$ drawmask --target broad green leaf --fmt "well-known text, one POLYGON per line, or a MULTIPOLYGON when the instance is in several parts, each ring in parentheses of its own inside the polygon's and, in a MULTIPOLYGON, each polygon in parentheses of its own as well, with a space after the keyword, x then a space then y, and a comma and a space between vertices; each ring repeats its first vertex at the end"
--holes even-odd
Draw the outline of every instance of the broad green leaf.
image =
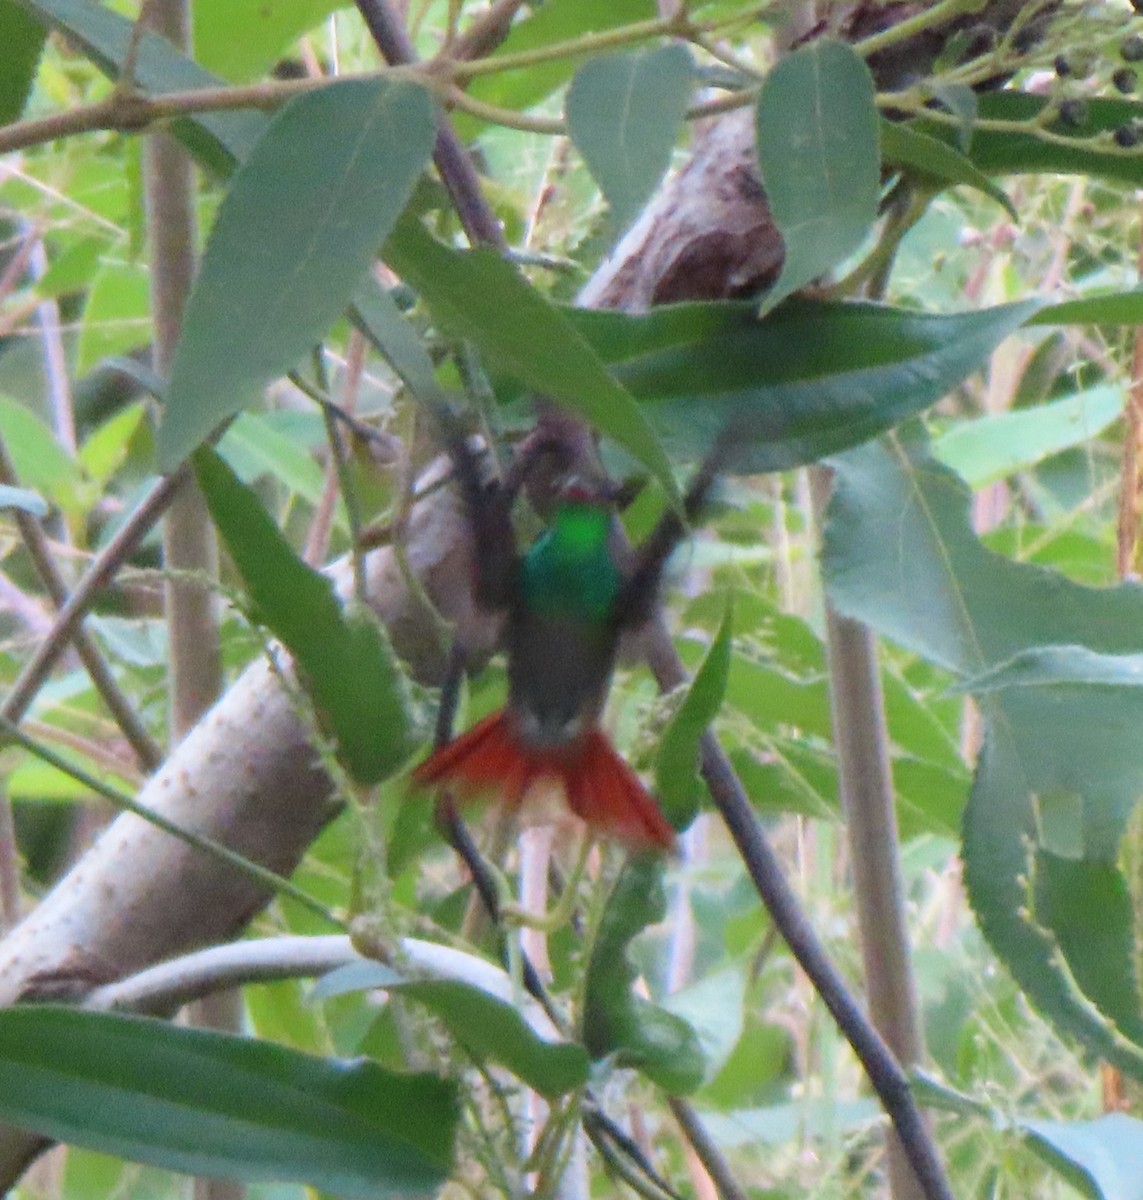
POLYGON ((404 207, 435 143, 435 120, 429 95, 418 86, 377 79, 339 82, 294 99, 275 116, 257 146, 236 173, 220 209, 188 305, 157 440, 157 451, 162 469, 171 470, 219 423, 248 405, 268 383, 290 370, 327 330, 360 288, 379 247, 404 207))
POLYGON ((343 608, 334 594, 333 582, 298 559, 255 496, 212 451, 202 450, 195 458, 196 472, 212 516, 248 590, 256 615, 293 654, 303 681, 351 774, 362 783, 375 783, 396 771, 411 753, 414 743, 404 680, 394 654, 376 617, 352 603, 343 608))
POLYGON ((188 1173, 227 1176, 248 1180, 295 1180, 347 1198, 366 1200, 435 1194, 450 1172, 459 1105, 454 1086, 431 1075, 398 1075, 363 1059, 351 1061, 317 1058, 265 1042, 171 1025, 162 1021, 38 1005, 0 1011, 0 1119, 59 1140, 188 1173))
POLYGON ((732 600, 728 597, 722 622, 717 635, 688 689, 685 699, 662 735, 655 761, 656 796, 664 813, 674 828, 682 831, 693 821, 698 809, 702 787, 698 774, 699 744, 701 737, 719 711, 725 693, 731 657, 733 608, 732 600))
MULTIPOLYGON (((1077 174, 1126 182, 1139 187, 1143 182, 1143 153, 1126 154, 1107 141, 1101 145, 1097 135, 1143 119, 1143 105, 1135 101, 1093 97, 1085 99, 1085 117, 1077 126, 1066 126, 1058 121, 1048 121, 1047 131, 1072 143, 1049 142, 1035 135, 1033 124, 1055 99, 1006 90, 979 95, 979 118, 1007 122, 1027 121, 1030 131, 1024 135, 1011 129, 991 130, 975 126, 966 154, 979 169, 990 176, 1023 172, 1077 174)), ((911 125, 936 137, 950 138, 949 126, 938 127, 928 118, 922 118, 911 125)))
POLYGON ((141 401, 130 404, 109 418, 87 437, 78 454, 80 463, 92 480, 105 487, 126 459, 130 442, 145 420, 145 407, 141 401))
POLYGON ((47 31, 16 0, 0 0, 0 44, 3 48, 4 65, 0 75, 0 126, 16 121, 22 113, 33 83, 47 31))
MULTIPOLYGON (((131 39, 134 21, 90 0, 20 0, 21 4, 47 26, 66 34, 69 42, 90 58, 97 68, 112 79, 117 78, 131 39)), ((226 174, 234 158, 243 159, 257 141, 268 121, 260 112, 238 110, 198 114, 194 118, 172 122, 172 128, 194 154, 215 171, 226 174)), ((176 51, 168 40, 148 31, 139 42, 134 81, 146 93, 156 95, 216 86, 222 81, 176 51)))
POLYGON ((103 262, 95 274, 87 294, 80 331, 76 369, 80 375, 87 374, 108 358, 125 354, 148 344, 152 336, 150 281, 149 272, 143 263, 110 260, 103 262))
POLYGON ((648 925, 663 920, 666 908, 662 885, 662 861, 649 855, 628 859, 607 902, 591 952, 585 984, 583 1026, 584 1043, 594 1059, 614 1054, 619 1065, 635 1067, 669 1094, 686 1094, 702 1084, 706 1064, 697 1035, 685 1020, 633 993, 636 972, 628 959, 628 947, 636 935, 648 925))
POLYGON ((966 185, 977 189, 997 202, 1018 222, 1019 216, 1010 198, 964 155, 944 142, 920 132, 903 123, 882 118, 880 125, 880 143, 882 157, 886 163, 907 168, 944 187, 966 185))
POLYGON ((1081 298, 1051 305, 1043 309, 1029 320, 1028 324, 1088 324, 1133 325, 1143 324, 1143 288, 1125 292, 1081 298))
POLYGON ((835 459, 835 492, 828 512, 823 559, 830 597, 837 608, 965 678, 987 720, 987 735, 964 821, 965 878, 983 932, 1029 996, 1053 1021, 1126 1070, 1143 1077, 1143 1052, 1096 1012, 1091 1000, 1121 1009, 1134 967, 1122 954, 1131 939, 1123 906, 1088 916, 1106 925, 1099 948, 1064 930, 1076 920, 1047 886, 1055 881, 1041 859, 1040 902, 1062 927, 1058 941, 1046 923, 1030 919, 1029 879, 1036 878, 1029 849, 1069 848, 1086 863, 1111 864, 1125 820, 1143 788, 1143 752, 1138 750, 1138 656, 1143 647, 1143 589, 1135 585, 1099 590, 1080 586, 1051 571, 1010 561, 985 549, 971 530, 968 490, 957 477, 928 458, 921 443, 898 437, 885 446, 866 447, 835 459), (1118 945, 1118 959, 1095 964, 1084 955, 1118 945), (1100 993, 1083 996, 1081 982, 1100 993), (1061 950, 1074 961, 1068 971, 1061 950))
POLYGON ((609 205, 616 228, 622 231, 635 219, 666 173, 693 88, 693 61, 684 45, 673 44, 630 53, 597 56, 579 68, 566 96, 565 110, 569 136, 583 157, 609 205))
POLYGON ((232 82, 251 80, 266 72, 296 39, 317 25, 335 9, 346 6, 346 0, 195 0, 192 10, 193 22, 193 45, 196 59, 208 70, 232 82))
POLYGON ((714 972, 667 997, 663 1004, 667 1010, 686 1021, 696 1034, 703 1053, 706 1081, 713 1079, 725 1065, 743 1032, 747 984, 746 972, 741 965, 730 965, 714 972))
POLYGON ((476 1061, 496 1061, 511 1071, 527 1086, 552 1099, 586 1084, 590 1065, 586 1051, 577 1044, 544 1040, 510 1003, 468 983, 446 979, 409 980, 380 963, 360 963, 333 973, 315 985, 315 998, 339 992, 338 976, 345 976, 353 990, 381 988, 409 997, 439 1017, 454 1037, 476 1061), (323 983, 332 990, 323 993, 323 983))
POLYGON ((574 323, 633 396, 637 398, 674 456, 700 458, 729 423, 735 423, 739 448, 726 469, 750 472, 789 469, 865 441, 940 399, 983 363, 998 343, 1039 309, 1038 300, 956 315, 927 314, 862 303, 829 305, 794 299, 761 321, 753 304, 726 303, 686 304, 642 315, 567 309, 574 323))
POLYGON ((876 219, 880 183, 879 124, 873 79, 863 60, 847 44, 821 38, 781 60, 767 76, 758 99, 755 118, 758 157, 769 206, 785 248, 785 259, 780 277, 765 297, 763 312, 825 273, 859 248, 876 219))
POLYGON ((49 507, 40 495, 33 491, 23 488, 0 484, 0 511, 7 510, 18 510, 35 517, 44 517, 48 515, 49 507))
MULTIPOLYGON (((588 34, 655 18, 658 14, 653 0, 548 0, 542 5, 532 8, 527 18, 516 22, 505 39, 491 55, 492 61, 538 50, 588 34)), ((467 90, 478 100, 503 107, 520 110, 536 105, 570 79, 575 68, 575 59, 568 55, 529 65, 526 69, 501 70, 476 78, 467 90)), ((479 127, 478 123, 462 116, 457 126, 465 135, 479 127)))
POLYGON ((82 482, 77 463, 59 444, 50 427, 23 405, 0 396, 0 435, 12 460, 17 481, 34 492, 46 496, 53 502, 69 509, 77 507, 76 494, 82 482))
POLYGON ((583 417, 591 425, 623 448, 652 473, 674 504, 680 502, 670 463, 638 406, 610 374, 564 314, 527 283, 515 267, 490 250, 454 251, 438 243, 415 222, 406 220, 385 246, 384 256, 397 273, 420 293, 438 322, 456 334, 469 339, 483 351, 490 363, 583 417))
POLYGON ((1054 1169, 1095 1200, 1143 1200, 1143 1121, 1124 1113, 1110 1113, 1095 1120, 1068 1122, 1018 1117, 1015 1123, 1025 1134, 1030 1148, 1054 1169))
POLYGON ((1102 386, 1050 403, 959 422, 933 441, 933 453, 937 459, 955 471, 971 486, 976 488, 1031 467, 1046 457, 1095 438, 1120 416, 1126 398, 1120 387, 1102 386))

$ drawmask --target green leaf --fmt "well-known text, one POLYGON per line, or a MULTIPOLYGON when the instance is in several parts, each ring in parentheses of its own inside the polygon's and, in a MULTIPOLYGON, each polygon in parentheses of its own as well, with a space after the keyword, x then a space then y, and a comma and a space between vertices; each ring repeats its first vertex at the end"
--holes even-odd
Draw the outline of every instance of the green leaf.
POLYGON ((274 117, 259 143, 235 175, 209 239, 187 309, 156 445, 162 469, 171 470, 218 424, 251 403, 268 383, 290 370, 321 337, 361 287, 375 255, 407 201, 435 143, 436 129, 431 100, 419 86, 377 79, 339 82, 295 98, 274 117))
POLYGON ((1143 1200, 1143 1121, 1123 1113, 1110 1113, 1095 1120, 1070 1122, 1025 1118, 1017 1119, 1016 1126, 1024 1131, 1030 1148, 1054 1169, 1095 1200, 1143 1200))
POLYGON ((826 272, 858 249, 876 220, 880 183, 879 123, 873 79, 863 60, 847 44, 820 38, 781 60, 765 79, 756 107, 756 126, 758 159, 770 209, 786 250, 782 274, 765 297, 763 312, 826 272))
POLYGON ((670 463, 638 406, 606 369, 568 319, 525 281, 516 268, 492 251, 482 249, 465 252, 450 250, 431 237, 415 221, 405 220, 385 247, 384 256, 397 273, 421 294, 437 322, 477 345, 493 365, 570 409, 633 456, 649 470, 675 504, 681 503, 670 463))
POLYGON ((16 510, 24 512, 35 517, 46 517, 50 509, 43 498, 35 492, 27 489, 0 484, 0 511, 7 510, 16 510))
POLYGON ((338 994, 344 989, 338 980, 343 977, 353 990, 381 988, 409 997, 440 1018, 453 1036, 477 1062, 494 1061, 506 1067, 526 1085, 552 1100, 586 1084, 591 1064, 582 1045, 542 1038, 512 1004, 472 984, 446 979, 409 980, 382 964, 369 962, 339 969, 319 981, 314 990, 315 999, 338 994))
POLYGON ((348 1061, 317 1058, 268 1043, 177 1026, 154 1020, 38 1005, 0 1011, 0 1062, 5 1083, 0 1092, 0 1118, 55 1139, 188 1173, 227 1176, 248 1180, 296 1180, 344 1197, 366 1199, 434 1194, 449 1174, 459 1105, 454 1086, 431 1075, 398 1075, 365 1060, 348 1061))
POLYGON ((266 413, 241 413, 218 442, 218 451, 244 483, 251 483, 268 475, 315 507, 320 503, 325 487, 324 473, 312 456, 292 438, 283 433, 270 421, 266 413))
POLYGON ((696 1034, 703 1053, 705 1082, 709 1082, 723 1069, 743 1032, 747 984, 746 973, 741 966, 731 965, 708 975, 667 997, 663 1005, 667 1010, 686 1021, 696 1034))
POLYGON ((698 809, 702 787, 698 774, 699 744, 701 737, 717 714, 725 694, 731 659, 733 611, 733 600, 728 595, 722 621, 716 637, 688 689, 685 699, 663 733, 655 762, 656 796, 665 815, 675 829, 683 830, 693 821, 698 809))
POLYGON ((46 35, 46 29, 15 0, 0 0, 0 44, 4 49, 4 66, 0 74, 0 126, 16 121, 22 113, 33 84, 46 35))
POLYGON ((230 81, 239 82, 250 80, 266 72, 296 39, 317 25, 332 12, 345 5, 343 0, 205 0, 197 0, 193 6, 193 45, 196 59, 208 70, 230 81))
POLYGON ((69 509, 79 507, 75 496, 82 482, 77 463, 59 444, 51 428, 22 404, 0 396, 0 434, 11 457, 17 480, 31 491, 49 497, 51 501, 69 509))
MULTIPOLYGON (((89 0, 20 0, 39 20, 67 35, 68 42, 87 55, 100 71, 112 79, 118 78, 132 35, 135 22, 89 0)), ((262 113, 251 111, 226 111, 197 114, 193 119, 175 120, 171 128, 206 165, 219 173, 228 173, 233 160, 245 158, 269 122, 262 113)), ((147 94, 156 95, 218 86, 221 80, 176 51, 168 40, 147 31, 139 41, 134 78, 137 86, 147 94)))
POLYGON ((930 181, 935 181, 944 187, 966 185, 977 189, 997 202, 1009 213, 1014 221, 1019 221, 1019 215, 1012 201, 990 178, 976 167, 966 156, 944 142, 918 131, 907 124, 882 118, 880 125, 880 142, 882 158, 885 162, 910 169, 930 181))
POLYGON ((727 469, 748 472, 789 469, 865 441, 942 398, 983 362, 995 346, 1039 309, 1036 299, 960 315, 927 314, 869 304, 824 304, 796 299, 759 321, 753 304, 727 303, 684 304, 642 315, 567 309, 570 318, 633 396, 644 402, 644 410, 674 456, 700 458, 731 421, 736 426, 738 448, 727 469))
POLYGON ((670 1094, 687 1094, 701 1085, 705 1072, 705 1062, 699 1040, 688 1022, 632 992, 637 973, 628 959, 628 945, 642 929, 663 919, 666 909, 662 886, 662 863, 659 857, 647 855, 628 859, 608 899, 592 949, 585 984, 583 1025, 584 1043, 594 1059, 614 1054, 619 1065, 635 1067, 670 1094))
POLYGON ((565 111, 569 134, 608 202, 616 228, 623 231, 637 216, 666 173, 693 89, 693 62, 685 45, 673 44, 626 54, 601 55, 580 66, 566 96, 565 111))
POLYGON ((1101 386, 1049 403, 960 422, 934 440, 933 453, 943 463, 954 470, 972 487, 979 487, 1033 466, 1046 457, 1095 438, 1119 417, 1124 405, 1124 395, 1121 387, 1101 386))
MULTIPOLYGON (((515 22, 505 39, 490 56, 492 61, 538 50, 588 34, 654 18, 658 15, 653 0, 547 0, 543 5, 533 7, 526 18, 515 22)), ((564 55, 531 64, 525 69, 500 69, 475 79, 467 91, 482 102, 523 111, 539 103, 571 78, 576 62, 571 56, 564 55)), ((457 127, 465 135, 479 127, 479 123, 462 115, 457 127)))
MULTIPOLYGON (((1136 733, 1143 714, 1138 653, 1143 625, 1143 589, 1133 584, 1096 591, 1042 568, 1012 562, 987 550, 971 530, 969 491, 957 477, 928 458, 922 443, 898 437, 886 446, 866 447, 835 459, 835 490, 827 517, 823 561, 831 601, 842 611, 967 679, 987 720, 987 735, 964 820, 963 859, 970 898, 985 935, 1034 1003, 1058 1025, 1136 1077, 1143 1077, 1143 1052, 1092 1006, 1101 1001, 1122 1016, 1134 968, 1124 949, 1133 939, 1124 905, 1086 914, 1089 921, 1105 923, 1101 942, 1087 946, 1073 928, 1078 919, 1059 895, 1059 878, 1041 857, 1039 904, 1028 888, 1036 867, 1029 851, 1068 852, 1091 864, 1111 864, 1126 820, 1143 789, 1143 755, 1136 733), (1096 964, 1095 952, 1115 948, 1114 958, 1096 964)), ((1110 896, 1116 889, 1090 872, 1084 886, 1110 896)))
POLYGON ((298 559, 257 499, 216 454, 204 449, 195 456, 195 469, 213 519, 246 585, 256 614, 293 654, 303 681, 320 716, 335 739, 339 753, 353 777, 370 785, 396 772, 415 747, 404 680, 392 650, 376 617, 353 603, 342 609, 330 580, 298 559))
MULTIPOLYGON (((1006 90, 979 95, 979 117, 983 120, 1028 123, 1027 134, 1008 128, 990 130, 976 125, 965 153, 979 170, 988 175, 1031 173, 1077 174, 1126 182, 1138 187, 1143 183, 1143 154, 1127 154, 1098 136, 1143 119, 1143 104, 1128 100, 1089 97, 1084 100, 1084 119, 1076 126, 1065 125, 1057 120, 1047 122, 1046 131, 1066 141, 1047 141, 1037 135, 1034 126, 1046 107, 1056 103, 1055 99, 1006 90)), ((924 116, 910 123, 910 127, 945 141, 955 142, 958 130, 924 116)))
POLYGON ((1143 288, 1123 292, 1083 298, 1051 305, 1043 309, 1029 320, 1028 324, 1085 324, 1136 325, 1143 324, 1143 288))

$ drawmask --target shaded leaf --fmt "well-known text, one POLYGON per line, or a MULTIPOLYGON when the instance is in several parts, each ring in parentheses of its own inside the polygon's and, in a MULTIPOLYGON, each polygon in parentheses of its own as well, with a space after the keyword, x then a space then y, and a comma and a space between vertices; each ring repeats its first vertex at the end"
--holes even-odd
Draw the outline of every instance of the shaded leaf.
POLYGON ((786 469, 813 461, 868 439, 939 400, 984 362, 991 350, 1041 307, 1036 299, 967 314, 934 315, 869 304, 824 304, 794 299, 760 321, 753 304, 713 303, 684 304, 642 315, 568 309, 568 315, 631 394, 637 397, 673 455, 700 458, 729 423, 736 425, 738 449, 726 469, 750 472, 786 469))
POLYGON ((318 713, 327 726, 350 773, 362 783, 373 784, 398 770, 415 747, 404 679, 394 653, 375 615, 352 603, 342 608, 330 579, 306 565, 295 554, 250 489, 243 485, 218 455, 204 449, 195 456, 195 469, 212 517, 245 583, 257 616, 291 652, 318 713))
POLYGON ((622 231, 637 216, 666 173, 693 88, 693 64, 689 51, 679 43, 628 53, 596 56, 579 68, 568 91, 565 104, 568 132, 608 202, 615 226, 622 231))
POLYGON ((725 694, 731 658, 733 610, 733 600, 728 596, 722 621, 715 639, 688 689, 685 699, 663 733, 655 761, 656 795, 664 814, 675 829, 683 830, 693 821, 698 809, 702 787, 698 772, 700 738, 717 714, 725 694))
POLYGON ((1025 1131, 1028 1143, 1035 1153, 1084 1192, 1098 1200, 1143 1200, 1143 1121, 1123 1113, 1111 1113, 1091 1121, 1066 1122, 1025 1118, 1017 1120, 1016 1125, 1025 1131))
POLYGON ((321 337, 361 287, 377 251, 407 201, 435 143, 436 129, 431 100, 421 87, 378 79, 339 82, 293 99, 274 117, 261 140, 235 175, 210 236, 186 312, 156 445, 161 466, 170 470, 216 426, 254 400, 265 385, 289 371, 321 337))
MULTIPOLYGON (((1027 134, 1008 128, 991 130, 974 125, 970 143, 962 149, 979 170, 989 175, 1028 173, 1064 173, 1118 180, 1138 186, 1143 184, 1143 155, 1124 153, 1108 141, 1100 142, 1097 136, 1143 118, 1143 103, 1099 97, 1085 97, 1083 117, 1076 125, 1066 125, 1058 120, 1049 120, 1045 129, 1065 141, 1047 141, 1037 136, 1033 126, 1047 106, 1056 104, 1055 98, 1003 90, 978 95, 980 118, 995 121, 1029 123, 1027 134)), ((956 142, 958 129, 923 116, 910 123, 910 127, 949 142, 956 142)))
POLYGON ((766 294, 763 312, 823 274, 858 249, 876 219, 880 182, 879 123, 873 79, 863 60, 847 44, 819 38, 779 61, 763 83, 755 113, 758 157, 769 206, 786 250, 780 278, 766 294))
POLYGON ((880 143, 882 159, 887 163, 907 168, 945 187, 963 185, 972 187, 993 199, 1009 213, 1014 221, 1019 221, 1019 216, 1011 199, 983 172, 976 167, 970 159, 946 143, 912 128, 907 124, 882 118, 880 125, 880 143))
POLYGON ((666 909, 662 886, 662 859, 651 855, 629 858, 609 896, 592 949, 585 984, 583 1025, 584 1043, 594 1059, 614 1054, 619 1065, 635 1067, 670 1094, 684 1094, 695 1090, 703 1081, 706 1066, 698 1038, 688 1022, 632 992, 636 973, 628 958, 628 947, 636 935, 648 925, 662 920, 666 909))
POLYGON ((680 502, 671 466, 639 407, 609 373, 566 316, 526 282, 515 267, 491 250, 454 251, 439 243, 414 221, 404 221, 385 247, 384 256, 391 266, 422 295, 437 321, 457 335, 471 340, 487 357, 490 363, 567 407, 623 448, 652 473, 675 504, 680 502))
POLYGON ((46 36, 46 29, 19 4, 11 0, 0 0, 0 41, 4 54, 4 65, 0 75, 0 126, 16 121, 22 113, 33 83, 46 36))
POLYGON ((347 1197, 376 1200, 381 1197, 434 1194, 449 1172, 459 1107, 454 1086, 431 1075, 398 1075, 365 1060, 350 1061, 317 1058, 265 1042, 175 1026, 161 1021, 37 1005, 0 1011, 0 1059, 5 1083, 0 1092, 0 1118, 59 1140, 189 1173, 228 1176, 249 1180, 296 1180, 347 1197))
MULTIPOLYGON (((922 443, 898 437, 888 446, 866 447, 835 459, 836 486, 827 521, 823 558, 831 600, 839 609, 970 680, 963 685, 978 695, 988 732, 965 816, 963 858, 970 899, 986 936, 1030 997, 1054 1022, 1124 1069, 1143 1077, 1143 1052, 1094 1009, 1099 1000, 1120 1010, 1135 969, 1123 951, 1132 940, 1123 906, 1088 913, 1088 920, 1104 923, 1101 948, 1118 947, 1115 959, 1096 964, 1083 958, 1097 948, 1035 919, 1030 847, 1051 852, 1066 847, 1089 863, 1110 865, 1127 816, 1143 790, 1143 752, 1136 733, 1143 716, 1138 653, 1143 649, 1143 589, 1133 584, 1102 590, 1083 587, 1043 568, 1012 562, 986 550, 971 530, 968 490, 956 476, 927 459, 922 443), (1083 996, 1079 983, 1098 989, 1098 996, 1083 996), (1061 950, 1072 958, 1072 970, 1064 968, 1061 950)), ((1055 893, 1041 891, 1040 902, 1062 927, 1076 921, 1055 893)), ((1041 884, 1057 882, 1042 872, 1041 884)))
POLYGON ((553 1099, 586 1084, 590 1065, 585 1048, 573 1043, 549 1040, 540 1036, 512 1004, 472 984, 446 979, 409 980, 382 964, 367 962, 340 969, 317 983, 314 997, 340 993, 339 978, 344 978, 353 990, 380 988, 407 996, 439 1017, 454 1037, 476 1061, 496 1061, 510 1070, 527 1086, 553 1099))

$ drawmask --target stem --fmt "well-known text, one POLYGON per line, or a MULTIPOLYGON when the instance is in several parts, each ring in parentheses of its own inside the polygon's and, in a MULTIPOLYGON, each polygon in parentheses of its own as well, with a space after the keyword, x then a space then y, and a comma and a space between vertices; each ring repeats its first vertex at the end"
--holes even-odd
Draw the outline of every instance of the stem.
MULTIPOLYGON (((81 624, 77 624, 71 639, 97 691, 142 765, 149 769, 157 767, 164 757, 163 751, 150 735, 119 686, 110 667, 98 647, 81 624)), ((15 519, 34 566, 53 602, 61 612, 68 602, 67 587, 51 553, 47 537, 36 518, 17 509, 15 519)), ((0 437, 0 483, 15 486, 18 481, 4 442, 0 437)))
POLYGON ((889 46, 905 41, 924 31, 943 25, 963 14, 975 12, 981 7, 979 0, 942 0, 931 8, 901 21, 882 31, 852 44, 852 48, 861 56, 866 57, 889 46))
MULTIPOLYGON (((434 156, 435 163, 471 244, 492 246, 503 251, 506 245, 502 228, 481 192, 479 177, 463 144, 449 123, 441 121, 434 156)), ((386 0, 357 0, 357 6, 384 58, 391 65, 410 65, 418 63, 415 50, 404 26, 393 13, 386 0)))
MULTIPOLYGON (((701 742, 702 774, 758 892, 794 956, 822 998, 844 1036, 849 1041, 895 1127, 928 1200, 954 1200, 930 1134, 913 1097, 908 1078, 885 1041, 861 1011, 838 970, 830 960, 785 877, 784 872, 724 751, 708 730, 701 742)), ((648 660, 661 690, 671 690, 685 681, 685 671, 665 627, 657 620, 648 635, 648 660)))

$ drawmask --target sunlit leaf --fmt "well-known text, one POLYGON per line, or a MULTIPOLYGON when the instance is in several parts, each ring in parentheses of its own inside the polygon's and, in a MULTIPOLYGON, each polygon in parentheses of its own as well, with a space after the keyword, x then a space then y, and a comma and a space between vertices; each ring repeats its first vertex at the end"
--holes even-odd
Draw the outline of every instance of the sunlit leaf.
POLYGON ((267 71, 281 54, 300 36, 316 26, 333 11, 344 6, 344 0, 259 0, 255 3, 232 0, 195 0, 192 10, 193 22, 192 42, 196 58, 206 69, 234 82, 252 79, 267 71))

